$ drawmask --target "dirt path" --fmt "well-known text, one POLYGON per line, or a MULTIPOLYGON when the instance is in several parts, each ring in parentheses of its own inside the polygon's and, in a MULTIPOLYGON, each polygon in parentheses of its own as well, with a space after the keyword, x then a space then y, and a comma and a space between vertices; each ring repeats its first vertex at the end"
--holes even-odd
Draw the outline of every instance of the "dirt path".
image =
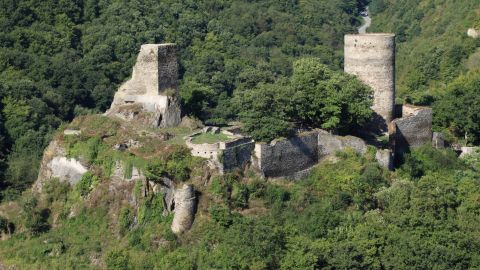
POLYGON ((364 19, 364 24, 359 27, 358 30, 359 34, 365 34, 367 29, 367 28, 371 26, 371 21, 372 21, 369 15, 369 11, 367 6, 365 14, 362 15, 363 21, 364 19))

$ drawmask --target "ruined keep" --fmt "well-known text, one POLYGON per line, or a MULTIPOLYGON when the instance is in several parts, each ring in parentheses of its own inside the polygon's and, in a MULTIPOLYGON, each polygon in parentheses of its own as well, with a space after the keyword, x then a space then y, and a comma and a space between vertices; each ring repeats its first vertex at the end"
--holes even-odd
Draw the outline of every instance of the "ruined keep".
POLYGON ((368 125, 368 129, 379 134, 387 132, 388 128, 388 124, 394 117, 395 91, 395 34, 387 33, 371 33, 367 34, 359 34, 345 35, 344 60, 344 72, 355 75, 362 81, 373 89, 374 93, 374 102, 372 108, 376 114, 373 121, 368 125))
POLYGON ((120 86, 114 97, 111 107, 105 114, 109 116, 116 116, 127 121, 133 121, 153 127, 168 127, 177 126, 181 120, 181 114, 180 103, 178 97, 178 63, 176 54, 177 49, 175 44, 146 44, 142 45, 135 64, 133 68, 132 77, 126 82, 120 86))

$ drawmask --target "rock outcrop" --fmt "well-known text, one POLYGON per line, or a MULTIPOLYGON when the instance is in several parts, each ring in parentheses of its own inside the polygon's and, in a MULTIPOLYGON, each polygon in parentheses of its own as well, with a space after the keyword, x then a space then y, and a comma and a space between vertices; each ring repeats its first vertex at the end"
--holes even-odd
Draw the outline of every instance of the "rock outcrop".
POLYGON ((469 28, 467 31, 467 35, 470 37, 475 39, 480 37, 480 31, 473 28, 469 28))
POLYGON ((128 121, 132 121, 153 127, 170 127, 179 125, 181 121, 181 114, 180 103, 178 97, 178 67, 175 44, 146 44, 142 45, 133 70, 131 79, 124 83, 115 94, 111 107, 105 114, 109 116, 115 116, 128 121))
POLYGON ((65 149, 61 146, 59 144, 57 140, 53 140, 45 150, 43 156, 41 163, 38 177, 32 189, 40 192, 46 180, 53 178, 57 178, 61 181, 66 181, 73 185, 77 183, 88 170, 88 167, 80 161, 76 159, 67 157, 65 149))
POLYGON ((177 234, 182 233, 190 229, 193 223, 196 210, 196 200, 195 191, 192 185, 185 184, 182 188, 175 190, 174 195, 174 204, 175 202, 174 211, 174 216, 173 221, 171 227, 172 232, 177 234))

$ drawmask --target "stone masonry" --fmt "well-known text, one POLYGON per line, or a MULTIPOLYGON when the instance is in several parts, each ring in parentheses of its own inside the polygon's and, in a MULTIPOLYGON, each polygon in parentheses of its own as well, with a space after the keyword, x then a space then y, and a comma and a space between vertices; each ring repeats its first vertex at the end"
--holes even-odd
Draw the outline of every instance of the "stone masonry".
POLYGON ((396 119, 391 122, 389 127, 390 141, 392 151, 393 151, 397 161, 407 152, 412 148, 416 148, 425 144, 431 144, 433 135, 432 128, 432 109, 427 107, 421 107, 410 105, 404 105, 402 110, 403 114, 401 118, 396 119))
POLYGON ((169 127, 176 126, 181 122, 180 105, 178 98, 178 64, 176 54, 176 44, 145 44, 142 45, 133 70, 131 79, 124 83, 115 94, 111 107, 106 113, 108 116, 116 116, 128 121, 133 121, 145 124, 152 127, 169 127))
POLYGON ((395 35, 388 33, 372 33, 370 34, 365 34, 345 35, 344 60, 344 71, 349 74, 356 75, 359 79, 372 88, 374 96, 374 102, 372 108, 376 114, 372 123, 368 125, 368 129, 376 133, 386 133, 388 124, 393 118, 395 97, 395 35))

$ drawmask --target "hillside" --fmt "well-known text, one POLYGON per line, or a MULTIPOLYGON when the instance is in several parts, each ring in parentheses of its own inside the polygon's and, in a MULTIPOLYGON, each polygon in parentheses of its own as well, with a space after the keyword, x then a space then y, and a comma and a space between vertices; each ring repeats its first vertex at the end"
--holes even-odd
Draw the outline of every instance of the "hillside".
POLYGON ((175 42, 180 48, 180 66, 181 91, 185 112, 213 124, 223 124, 238 114, 230 102, 233 94, 252 87, 262 82, 273 82, 292 73, 292 61, 303 56, 317 56, 332 69, 341 69, 342 42, 344 33, 354 31, 359 22, 358 15, 364 5, 364 1, 227 1, 219 0, 197 1, 41 1, 23 0, 19 1, 1 1, 0 6, 0 105, 0 176, 4 197, 13 197, 30 185, 35 178, 42 150, 47 146, 53 132, 62 122, 72 120, 74 116, 105 111, 111 102, 115 89, 129 77, 140 44, 175 42))
POLYGON ((480 28, 480 1, 396 0, 280 0, 130 1, 116 0, 55 1, 9 0, 0 2, 0 220, 0 269, 245 269, 480 269, 480 65, 480 39, 466 33, 468 28, 480 28), (395 32, 356 35, 367 4, 373 21, 367 32, 395 32))
POLYGON ((467 30, 478 26, 478 19, 480 15, 479 2, 466 0, 462 1, 434 1, 430 0, 410 1, 373 0, 370 4, 370 10, 373 17, 373 24, 367 31, 374 32, 379 31, 394 32, 397 36, 397 102, 402 103, 406 101, 421 105, 435 105, 434 120, 437 130, 441 130, 448 134, 451 141, 462 144, 479 143, 479 128, 475 123, 479 122, 476 116, 477 100, 473 85, 477 85, 480 66, 480 39, 475 39, 467 36, 467 30))

